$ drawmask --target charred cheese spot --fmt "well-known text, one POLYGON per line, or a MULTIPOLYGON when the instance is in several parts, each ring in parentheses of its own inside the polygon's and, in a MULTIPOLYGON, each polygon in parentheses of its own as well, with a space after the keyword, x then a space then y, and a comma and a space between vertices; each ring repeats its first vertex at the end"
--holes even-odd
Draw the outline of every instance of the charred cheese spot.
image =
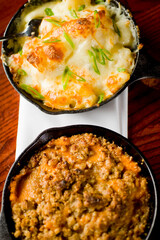
MULTIPOLYGON (((56 26, 53 24, 45 20, 49 18, 44 18, 41 24, 40 31, 41 34, 43 38, 46 38, 50 36, 57 38, 62 35, 64 31, 68 32, 70 34, 74 37, 81 36, 86 37, 90 34, 92 33, 93 28, 94 24, 93 21, 93 17, 88 17, 90 18, 83 18, 71 20, 63 23, 61 28, 56 26), (47 30, 50 29, 50 31, 47 30)), ((50 19, 52 19, 51 17, 50 19)))
POLYGON ((43 51, 42 47, 38 47, 36 48, 35 48, 33 52, 30 52, 27 56, 27 61, 31 64, 41 72, 43 72, 45 68, 44 63, 45 60, 43 58, 43 51))
POLYGON ((91 19, 82 18, 80 19, 70 21, 67 25, 67 22, 64 26, 64 28, 68 33, 72 34, 73 37, 82 36, 85 38, 90 34, 91 34, 91 32, 93 25, 91 21, 91 19))
POLYGON ((62 52, 61 48, 56 47, 56 45, 46 45, 48 46, 44 46, 44 52, 49 59, 51 60, 60 61, 63 59, 64 55, 63 50, 62 52))
MULTIPOLYGON (((59 43, 49 44, 42 43, 41 46, 37 47, 35 47, 34 51, 29 52, 27 55, 27 61, 31 64, 41 72, 42 72, 47 69, 51 69, 50 68, 53 70, 59 62, 63 61, 64 57, 65 49, 63 45, 64 44, 59 43)), ((26 50, 27 52, 27 47, 26 50)))
MULTIPOLYGON (((41 22, 40 32, 43 37, 47 37, 50 35, 56 38, 63 34, 63 31, 65 31, 72 35, 74 37, 79 37, 81 36, 85 38, 90 34, 93 34, 95 31, 95 26, 94 15, 92 11, 87 17, 83 18, 74 19, 63 23, 64 24, 61 24, 62 27, 60 28, 53 24, 45 20, 50 19, 56 19, 51 17, 49 18, 47 17, 43 19, 42 24, 41 22)), ((106 17, 105 12, 106 11, 102 10, 98 12, 98 14, 101 20, 101 27, 105 29, 105 25, 108 26, 108 20, 110 24, 112 22, 111 19, 107 18, 106 17)))
POLYGON ((27 57, 27 61, 33 65, 33 66, 38 67, 38 66, 40 63, 40 59, 38 55, 39 54, 34 53, 36 52, 32 52, 28 54, 27 57))
POLYGON ((31 52, 31 53, 27 55, 27 58, 28 62, 32 63, 30 64, 35 64, 36 65, 40 63, 40 60, 37 55, 33 52, 31 52))

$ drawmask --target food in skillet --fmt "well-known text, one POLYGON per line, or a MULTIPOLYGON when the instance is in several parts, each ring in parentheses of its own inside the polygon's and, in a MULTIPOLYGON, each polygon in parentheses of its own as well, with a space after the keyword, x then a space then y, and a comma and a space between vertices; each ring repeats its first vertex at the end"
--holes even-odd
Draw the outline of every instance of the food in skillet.
POLYGON ((53 139, 44 146, 29 160, 28 165, 23 168, 18 175, 13 178, 10 185, 10 198, 15 229, 14 237, 27 240, 31 239, 34 240, 61 240, 63 239, 76 240, 80 239, 85 240, 108 240, 112 239, 121 240, 141 240, 141 237, 145 230, 149 213, 149 200, 150 196, 148 192, 147 181, 141 174, 141 169, 131 156, 124 152, 122 148, 113 143, 111 143, 104 138, 88 133, 67 137, 64 136, 57 139, 53 139))
POLYGON ((131 23, 124 14, 121 13, 121 8, 111 7, 108 2, 96 4, 89 1, 79 0, 75 1, 71 0, 66 0, 46 3, 40 6, 33 8, 24 10, 21 17, 21 21, 17 25, 18 31, 22 31, 31 19, 43 17, 39 30, 39 37, 29 37, 18 39, 18 44, 22 47, 19 51, 8 58, 8 64, 14 80, 19 87, 41 101, 46 105, 54 109, 68 110, 73 109, 82 109, 94 106, 109 98, 121 88, 130 78, 135 62, 135 53, 131 50, 135 49, 135 38, 131 23))

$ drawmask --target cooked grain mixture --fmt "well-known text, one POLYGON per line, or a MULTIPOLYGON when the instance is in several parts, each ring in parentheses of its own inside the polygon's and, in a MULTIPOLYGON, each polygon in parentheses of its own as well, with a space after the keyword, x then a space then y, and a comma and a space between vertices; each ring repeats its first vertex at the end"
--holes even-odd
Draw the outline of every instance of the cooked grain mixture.
POLYGON ((59 240, 63 239, 74 240, 140 240, 141 236, 144 231, 149 213, 149 194, 147 188, 147 182, 145 178, 140 176, 140 168, 137 163, 133 161, 132 157, 123 152, 122 148, 112 143, 101 137, 97 137, 92 134, 85 133, 80 135, 75 135, 71 137, 61 137, 57 139, 53 139, 31 158, 27 166, 21 170, 20 174, 13 179, 10 185, 10 197, 13 215, 13 219, 15 223, 15 231, 14 236, 21 239, 44 240, 59 240))

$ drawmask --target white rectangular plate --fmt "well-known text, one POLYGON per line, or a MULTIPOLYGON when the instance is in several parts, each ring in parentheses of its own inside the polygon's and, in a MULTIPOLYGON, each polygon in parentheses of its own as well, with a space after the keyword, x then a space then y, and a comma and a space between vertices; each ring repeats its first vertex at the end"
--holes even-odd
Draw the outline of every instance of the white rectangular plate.
POLYGON ((70 125, 83 124, 95 125, 103 127, 108 128, 116 132, 117 132, 126 137, 128 136, 128 89, 127 89, 116 98, 110 102, 99 108, 94 110, 82 113, 70 114, 54 115, 50 115, 42 112, 38 108, 27 101, 22 97, 20 97, 19 115, 18 128, 17 138, 16 159, 21 153, 40 133, 48 128, 59 127, 70 125))

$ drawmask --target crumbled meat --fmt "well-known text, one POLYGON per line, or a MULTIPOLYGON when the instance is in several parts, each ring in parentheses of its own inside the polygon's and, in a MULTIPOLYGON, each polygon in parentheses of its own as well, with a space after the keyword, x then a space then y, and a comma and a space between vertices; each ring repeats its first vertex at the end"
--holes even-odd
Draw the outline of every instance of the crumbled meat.
POLYGON ((10 197, 14 223, 15 221, 15 238, 26 240, 61 240, 65 239, 72 240, 109 240, 113 239, 122 240, 140 240, 145 228, 149 214, 149 196, 147 185, 147 180, 139 174, 141 170, 137 163, 120 147, 113 143, 108 142, 106 139, 87 133, 76 135, 69 137, 61 137, 57 139, 53 139, 40 149, 30 160, 28 164, 12 181, 10 187, 10 197))

